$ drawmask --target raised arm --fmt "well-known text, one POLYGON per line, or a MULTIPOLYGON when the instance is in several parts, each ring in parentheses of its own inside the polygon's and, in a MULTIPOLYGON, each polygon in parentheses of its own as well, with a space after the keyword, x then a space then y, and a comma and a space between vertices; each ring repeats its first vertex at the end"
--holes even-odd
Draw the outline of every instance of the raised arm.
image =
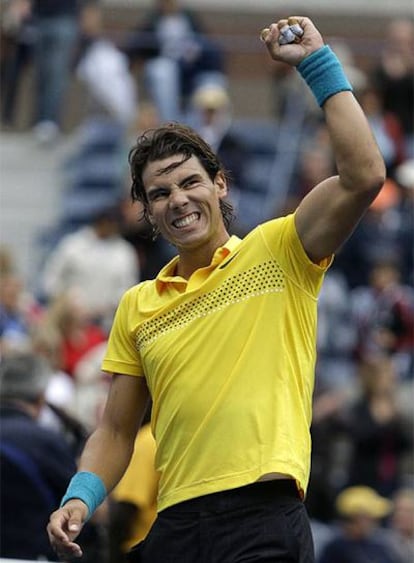
POLYGON ((132 455, 136 435, 148 404, 149 394, 144 377, 137 377, 122 375, 114 375, 102 420, 85 445, 79 464, 79 470, 68 489, 63 502, 63 506, 51 515, 48 530, 50 542, 58 554, 63 558, 81 557, 82 553, 81 547, 74 541, 79 534, 83 525, 96 507, 118 482, 127 468, 132 455))
POLYGON ((279 45, 280 29, 287 25, 287 20, 283 20, 262 31, 262 37, 272 58, 297 67, 314 93, 323 110, 330 137, 338 174, 325 180, 313 188, 300 204, 296 212, 296 227, 305 250, 310 258, 317 263, 334 253, 346 241, 369 206, 380 190, 385 180, 385 169, 383 160, 364 113, 352 93, 340 65, 335 56, 324 44, 322 37, 309 18, 297 16, 297 20, 304 32, 299 42, 290 44, 279 45))

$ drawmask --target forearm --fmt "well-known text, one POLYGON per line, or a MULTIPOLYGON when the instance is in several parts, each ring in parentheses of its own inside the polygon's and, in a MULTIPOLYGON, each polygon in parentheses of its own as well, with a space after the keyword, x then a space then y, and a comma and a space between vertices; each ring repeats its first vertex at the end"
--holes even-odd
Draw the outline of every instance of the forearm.
POLYGON ((78 471, 73 477, 61 502, 61 507, 52 513, 48 527, 48 535, 54 549, 67 559, 82 556, 82 549, 75 541, 83 526, 121 478, 127 467, 131 457, 137 432, 148 404, 149 392, 144 377, 135 377, 114 373, 104 413, 98 427, 88 440, 82 454, 78 471))
POLYGON ((121 434, 117 434, 104 427, 99 427, 88 440, 83 451, 77 472, 73 477, 61 502, 61 507, 74 500, 81 500, 88 509, 83 518, 90 518, 109 493, 116 485, 127 468, 133 449, 133 439, 126 439, 121 434))
POLYGON ((79 471, 84 471, 91 472, 99 476, 103 482, 108 493, 113 489, 121 478, 127 467, 133 453, 134 441, 112 431, 104 427, 98 427, 90 437, 87 442, 83 451, 79 464, 79 471))
POLYGON ((99 425, 87 442, 80 459, 79 470, 72 480, 63 500, 63 504, 70 499, 77 498, 82 500, 88 507, 90 515, 119 481, 128 466, 133 451, 135 438, 146 408, 148 404, 149 393, 144 378, 114 374, 105 410, 99 425))
POLYGON ((356 192, 375 191, 380 189, 384 181, 385 169, 382 157, 367 120, 360 106, 351 92, 340 92, 327 99, 323 108, 339 177, 343 188, 356 192))

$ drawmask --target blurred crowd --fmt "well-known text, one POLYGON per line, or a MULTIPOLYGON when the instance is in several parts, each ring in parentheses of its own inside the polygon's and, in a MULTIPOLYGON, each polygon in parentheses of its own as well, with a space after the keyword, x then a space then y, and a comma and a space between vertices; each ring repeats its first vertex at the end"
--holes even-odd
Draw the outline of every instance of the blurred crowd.
MULTIPOLYGON (((274 91, 274 114, 266 123, 235 117, 224 47, 210 36, 199 15, 181 6, 178 0, 157 0, 141 22, 116 43, 107 32, 102 8, 98 1, 9 0, 2 8, 2 128, 14 128, 19 87, 26 65, 34 68, 33 136, 46 147, 62 135, 68 85, 75 75, 85 91, 84 113, 71 154, 60 164, 64 186, 59 221, 43 234, 43 261, 30 281, 23 279, 10 248, 0 247, 0 479, 1 557, 52 558, 45 531, 48 514, 61 498, 85 440, 100 418, 110 380, 99 368, 118 299, 127 288, 154 275, 174 254, 174 249, 153 235, 137 203, 130 204, 128 190, 128 149, 138 134, 167 120, 182 120, 196 128, 216 151, 229 173, 230 193, 237 213, 232 232, 242 237, 256 222, 291 212, 315 183, 336 172, 329 141, 319 110, 296 75, 275 64, 271 84, 274 91)), ((387 169, 386 185, 329 269, 319 300, 318 353, 314 399, 312 473, 306 504, 312 521, 318 563, 412 562, 414 557, 414 466, 413 462, 414 384, 414 135, 413 131, 414 21, 391 19, 384 35, 383 46, 370 68, 359 68, 350 46, 341 41, 331 45, 343 64, 383 154, 387 169)), ((122 482, 85 528, 83 562, 121 563, 126 549, 145 535, 156 511, 157 476, 153 466, 155 446, 149 429, 150 412, 138 436, 133 460, 122 482)))

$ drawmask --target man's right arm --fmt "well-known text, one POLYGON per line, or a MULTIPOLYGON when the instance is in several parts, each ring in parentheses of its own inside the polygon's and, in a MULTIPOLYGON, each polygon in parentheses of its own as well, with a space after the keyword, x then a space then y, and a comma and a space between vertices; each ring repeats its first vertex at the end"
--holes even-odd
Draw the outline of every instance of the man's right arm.
MULTIPOLYGON (((104 413, 101 421, 86 443, 80 461, 79 472, 86 472, 100 479, 108 494, 124 474, 132 455, 135 438, 149 401, 149 393, 144 377, 139 377, 116 374, 113 379, 104 413)), ((86 520, 90 516, 87 504, 78 498, 72 498, 51 515, 48 530, 50 542, 59 555, 65 557, 79 557, 83 554, 80 546, 74 542, 86 520)))

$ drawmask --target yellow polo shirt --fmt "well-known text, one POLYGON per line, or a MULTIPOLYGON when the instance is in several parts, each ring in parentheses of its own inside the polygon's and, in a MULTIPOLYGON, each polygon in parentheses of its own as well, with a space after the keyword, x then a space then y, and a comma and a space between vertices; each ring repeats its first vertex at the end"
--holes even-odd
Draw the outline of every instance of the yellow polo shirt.
POLYGON ((145 376, 153 400, 152 429, 157 443, 156 468, 160 473, 158 511, 185 500, 223 490, 239 487, 256 481, 263 475, 274 472, 291 475, 304 495, 308 482, 310 467, 310 427, 315 358, 317 297, 329 259, 318 265, 313 264, 305 253, 296 231, 293 214, 261 224, 242 240, 234 236, 214 254, 211 264, 195 272, 188 281, 174 275, 177 257, 162 269, 156 280, 144 281, 125 293, 118 308, 109 340, 102 370, 134 376, 145 376))

